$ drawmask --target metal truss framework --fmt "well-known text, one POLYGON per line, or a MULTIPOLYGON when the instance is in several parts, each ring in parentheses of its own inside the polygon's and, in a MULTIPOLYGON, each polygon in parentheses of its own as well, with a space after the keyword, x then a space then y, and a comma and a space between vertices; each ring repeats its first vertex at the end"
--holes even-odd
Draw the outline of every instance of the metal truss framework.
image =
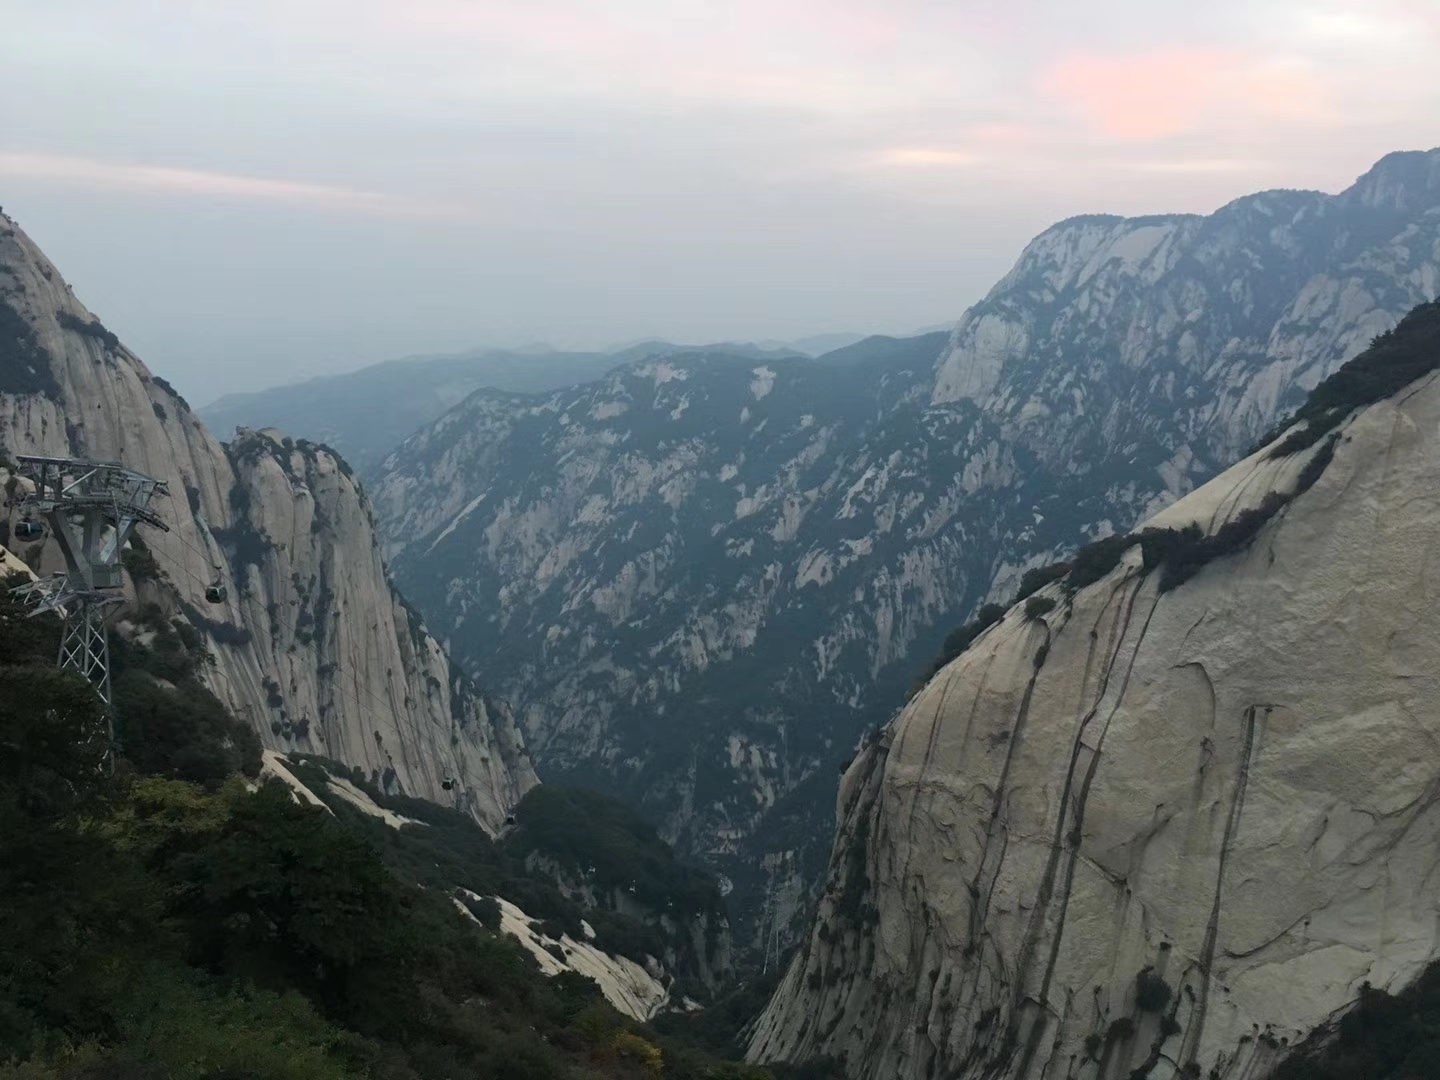
POLYGON ((155 497, 169 494, 165 483, 115 463, 78 459, 20 456, 19 473, 33 482, 35 490, 21 499, 21 504, 44 517, 65 558, 66 570, 14 590, 25 597, 30 616, 54 610, 64 618, 64 630, 57 660, 58 668, 75 670, 93 684, 108 707, 111 701, 108 640, 105 625, 107 607, 123 601, 121 552, 137 525, 146 524, 168 532, 168 527, 150 507, 155 497))

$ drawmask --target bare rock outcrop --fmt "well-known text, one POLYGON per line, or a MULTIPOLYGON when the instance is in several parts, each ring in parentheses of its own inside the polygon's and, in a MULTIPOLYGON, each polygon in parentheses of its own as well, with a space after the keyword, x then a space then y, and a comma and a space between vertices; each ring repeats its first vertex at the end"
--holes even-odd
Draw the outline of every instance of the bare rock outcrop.
POLYGON ((1249 544, 1209 562, 1171 589, 1135 543, 1104 577, 1072 593, 1054 583, 1008 614, 944 669, 861 752, 841 783, 839 831, 816 926, 759 1024, 750 1052, 754 1060, 840 1059, 849 1077, 1057 1078, 1194 1077, 1258 1080, 1295 1044, 1350 1005, 1364 983, 1396 991, 1440 956, 1440 921, 1433 881, 1440 865, 1440 628, 1433 564, 1440 545, 1440 376, 1432 374, 1349 419, 1336 442, 1282 457, 1262 449, 1150 520, 1149 527, 1177 529, 1195 522, 1210 536, 1251 508, 1274 511, 1249 544))
POLYGON ((487 699, 456 668, 389 582, 376 543, 370 504, 342 460, 322 446, 293 442, 274 432, 244 432, 228 448, 215 439, 166 381, 152 373, 76 299, 54 266, 10 219, 0 215, 0 447, 9 453, 72 456, 117 461, 166 481, 172 497, 159 508, 172 531, 143 534, 163 576, 158 595, 207 635, 216 663, 208 676, 213 692, 254 726, 268 748, 323 754, 367 770, 387 789, 459 806, 493 829, 536 779, 519 730, 505 706, 487 699), (217 575, 229 594, 224 604, 207 605, 203 592, 217 575))

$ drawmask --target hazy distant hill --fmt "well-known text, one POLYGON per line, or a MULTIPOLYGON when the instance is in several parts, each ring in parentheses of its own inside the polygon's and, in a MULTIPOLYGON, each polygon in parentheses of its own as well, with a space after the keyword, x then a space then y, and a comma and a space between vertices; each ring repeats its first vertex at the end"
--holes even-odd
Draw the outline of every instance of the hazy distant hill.
POLYGON ((363 475, 406 437, 481 387, 524 393, 539 393, 590 381, 616 366, 661 353, 717 351, 748 358, 775 359, 799 354, 792 350, 772 350, 749 344, 685 346, 652 339, 602 353, 490 349, 461 354, 425 356, 388 361, 353 372, 253 392, 226 395, 197 412, 224 439, 237 427, 277 427, 290 435, 325 443, 339 450, 363 475))

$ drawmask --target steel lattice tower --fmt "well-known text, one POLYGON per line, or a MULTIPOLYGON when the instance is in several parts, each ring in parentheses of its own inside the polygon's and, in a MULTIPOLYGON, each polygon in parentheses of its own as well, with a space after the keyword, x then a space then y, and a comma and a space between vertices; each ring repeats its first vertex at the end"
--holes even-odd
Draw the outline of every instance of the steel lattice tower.
POLYGON ((18 472, 32 481, 36 489, 21 500, 21 504, 43 515, 65 558, 66 570, 15 589, 15 593, 26 597, 32 615, 54 610, 62 614, 64 625, 57 661, 59 668, 75 670, 93 684, 108 707, 111 702, 109 651, 105 622, 109 606, 123 601, 122 549, 138 523, 170 531, 150 506, 156 496, 169 494, 165 483, 117 464, 77 459, 21 456, 18 472))

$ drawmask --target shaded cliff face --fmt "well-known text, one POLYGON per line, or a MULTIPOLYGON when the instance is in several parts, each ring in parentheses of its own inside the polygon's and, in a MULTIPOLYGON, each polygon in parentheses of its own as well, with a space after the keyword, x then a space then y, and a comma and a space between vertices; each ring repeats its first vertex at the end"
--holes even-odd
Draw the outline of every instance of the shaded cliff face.
POLYGON ((750 1050, 755 1060, 840 1058, 851 1077, 1262 1077, 1295 1044, 1355 998, 1363 983, 1398 990, 1440 954, 1432 884, 1440 826, 1435 776, 1440 769, 1440 622, 1430 584, 1432 552, 1440 545, 1440 377, 1431 374, 1344 424, 1338 439, 1277 458, 1267 447, 1148 522, 1172 530, 1195 522, 1212 537, 1256 506, 1271 514, 1254 537, 1177 584, 1132 544, 1106 576, 1075 593, 1051 584, 1028 613, 1022 604, 937 675, 860 755, 841 783, 839 832, 815 929, 762 1019, 750 1050), (1296 491, 1314 484, 1277 510, 1269 494, 1296 491))
POLYGON ((225 449, 163 380, 155 376, 78 302, 51 263, 8 218, 0 217, 0 446, 11 454, 86 456, 120 462, 168 482, 171 498, 158 506, 172 532, 144 531, 164 578, 157 595, 206 633, 217 660, 209 679, 215 693, 255 727, 268 747, 314 751, 372 771, 389 789, 462 806, 493 829, 535 779, 520 733, 506 710, 484 698, 452 664, 388 583, 376 544, 368 503, 342 462, 322 447, 285 444, 267 434, 250 433, 225 449), (218 567, 230 593, 225 605, 207 605, 203 595, 218 567), (445 792, 446 777, 461 781, 445 792))
POLYGON ((403 444, 381 469, 375 501, 400 580, 463 666, 514 703, 543 767, 644 803, 678 844, 733 877, 737 922, 784 923, 804 909, 805 889, 823 867, 836 765, 903 700, 906 689, 949 632, 983 600, 1010 596, 1020 576, 1093 538, 1124 531, 1217 473, 1321 379, 1440 286, 1440 152, 1389 157, 1342 195, 1278 191, 1244 198, 1209 217, 1075 218, 1044 233, 946 343, 845 349, 850 364, 671 357, 629 367, 587 386, 533 399, 480 392, 403 444))

